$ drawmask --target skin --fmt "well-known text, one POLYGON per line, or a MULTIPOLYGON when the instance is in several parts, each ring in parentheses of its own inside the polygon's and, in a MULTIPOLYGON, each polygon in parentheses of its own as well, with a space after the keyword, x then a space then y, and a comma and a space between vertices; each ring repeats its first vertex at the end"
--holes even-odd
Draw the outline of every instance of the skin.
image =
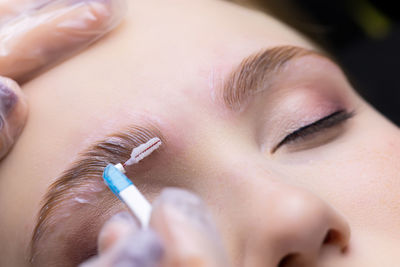
MULTIPOLYGON (((275 266, 291 252, 300 255, 290 263, 297 266, 393 266, 400 262, 398 254, 399 240, 396 235, 400 230, 399 192, 400 140, 398 128, 382 116, 357 95, 338 68, 331 61, 313 57, 298 59, 290 69, 276 77, 277 89, 254 99, 242 112, 233 112, 224 107, 218 96, 222 81, 245 57, 271 47, 286 45, 313 48, 313 44, 295 32, 269 16, 220 1, 148 1, 133 1, 125 23, 116 31, 90 49, 23 86, 30 102, 30 116, 24 131, 13 150, 0 164, 0 224, 2 245, 0 265, 13 266, 28 266, 27 251, 41 199, 54 179, 76 159, 79 151, 117 129, 146 119, 156 123, 167 140, 169 157, 162 157, 143 183, 150 185, 147 195, 151 200, 165 186, 175 186, 191 190, 205 201, 215 221, 232 266, 275 266), (356 115, 339 127, 313 135, 313 139, 286 145, 271 154, 271 148, 287 134, 303 125, 295 125, 304 119, 310 123, 329 114, 329 104, 342 106, 356 115), (331 241, 324 243, 326 232, 333 228, 341 242, 331 241)), ((54 245, 63 247, 63 239, 54 245)))
POLYGON ((24 96, 18 84, 33 78, 45 70, 82 50, 117 26, 123 17, 122 5, 124 4, 123 0, 116 0, 105 2, 101 0, 93 0, 82 2, 77 1, 73 2, 65 0, 54 2, 42 0, 22 0, 16 1, 0 0, 0 48, 1 52, 0 61, 0 160, 4 157, 15 142, 23 128, 28 114, 28 107, 24 96))

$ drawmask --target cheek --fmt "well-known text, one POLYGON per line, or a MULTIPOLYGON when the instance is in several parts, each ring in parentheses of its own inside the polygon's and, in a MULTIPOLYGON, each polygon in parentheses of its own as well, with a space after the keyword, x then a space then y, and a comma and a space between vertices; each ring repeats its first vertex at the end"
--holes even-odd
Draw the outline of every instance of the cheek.
POLYGON ((400 139, 398 134, 383 133, 378 137, 369 139, 367 145, 356 151, 348 164, 350 166, 343 168, 343 171, 347 171, 346 176, 350 178, 348 185, 352 186, 347 188, 349 195, 348 199, 352 205, 348 205, 353 214, 357 214, 362 224, 367 224, 373 226, 381 225, 388 229, 400 229, 398 222, 400 219, 400 199, 399 195, 400 189, 400 139))
POLYGON ((331 202, 348 217, 350 223, 354 226, 366 227, 371 230, 388 229, 398 232, 400 228, 397 222, 400 220, 400 199, 399 195, 400 189, 400 139, 398 134, 382 134, 366 140, 360 140, 361 144, 350 151, 341 155, 342 159, 335 164, 336 166, 327 166, 326 171, 326 177, 322 180, 331 179, 328 183, 329 187, 324 187, 331 202))
POLYGON ((358 130, 354 132, 354 144, 346 150, 341 157, 341 161, 336 169, 343 187, 344 191, 337 193, 337 197, 342 196, 336 201, 341 201, 341 205, 349 214, 354 220, 353 224, 356 223, 362 226, 366 226, 371 229, 391 229, 397 233, 400 229, 398 222, 400 219, 400 199, 399 195, 400 189, 400 132, 396 127, 374 111, 367 109, 364 115, 362 115, 358 123, 358 130))
POLYGON ((373 231, 391 231, 397 234, 400 230, 399 222, 400 218, 400 131, 393 125, 369 109, 368 111, 356 116, 352 129, 344 139, 322 150, 322 146, 318 153, 313 152, 313 157, 307 154, 307 161, 302 161, 297 166, 289 167, 285 175, 290 181, 313 191, 345 216, 353 229, 358 227, 373 231))

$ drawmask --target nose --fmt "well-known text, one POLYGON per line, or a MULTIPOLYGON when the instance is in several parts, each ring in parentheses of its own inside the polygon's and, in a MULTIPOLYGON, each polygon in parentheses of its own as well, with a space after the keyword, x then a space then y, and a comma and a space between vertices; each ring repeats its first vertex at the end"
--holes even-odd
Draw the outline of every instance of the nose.
POLYGON ((250 240, 249 238, 247 248, 253 247, 252 252, 247 251, 248 258, 246 260, 245 266, 266 266, 265 261, 269 262, 268 266, 288 267, 293 266, 299 267, 304 266, 310 267, 317 266, 321 259, 321 255, 325 252, 341 254, 345 252, 349 241, 350 233, 350 229, 345 219, 326 203, 310 192, 297 188, 285 185, 269 194, 265 194, 264 203, 268 203, 264 206, 264 215, 258 223, 254 232, 259 232, 250 240), (252 253, 259 254, 251 256, 252 253))

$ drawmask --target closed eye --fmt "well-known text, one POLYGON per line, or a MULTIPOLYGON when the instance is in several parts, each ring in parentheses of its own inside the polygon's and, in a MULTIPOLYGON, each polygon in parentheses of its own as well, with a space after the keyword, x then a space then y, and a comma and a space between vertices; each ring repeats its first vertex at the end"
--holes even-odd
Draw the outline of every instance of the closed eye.
POLYGON ((307 137, 320 132, 323 130, 331 128, 340 124, 344 122, 350 118, 354 116, 354 112, 349 112, 345 110, 339 110, 308 125, 302 127, 296 130, 288 135, 281 141, 278 144, 272 151, 273 154, 279 147, 285 145, 303 140, 307 137))

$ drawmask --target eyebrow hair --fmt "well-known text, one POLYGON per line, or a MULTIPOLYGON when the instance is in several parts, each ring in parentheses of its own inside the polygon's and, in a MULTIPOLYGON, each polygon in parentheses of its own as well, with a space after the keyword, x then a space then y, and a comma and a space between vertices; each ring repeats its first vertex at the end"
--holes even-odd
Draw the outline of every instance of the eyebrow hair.
POLYGON ((225 106, 234 111, 240 111, 247 102, 256 94, 266 90, 270 86, 272 78, 284 69, 290 61, 304 56, 313 55, 321 56, 325 58, 329 58, 320 52, 295 46, 278 46, 276 47, 270 48, 257 53, 246 58, 230 73, 224 83, 222 90, 222 98, 225 106))
MULTIPOLYGON (((90 186, 90 182, 102 180, 102 174, 105 167, 109 164, 114 164, 124 162, 129 158, 133 148, 149 140, 154 137, 159 137, 165 143, 160 131, 155 125, 149 125, 145 127, 139 126, 131 126, 119 132, 110 135, 92 145, 81 153, 76 161, 72 163, 72 166, 66 170, 50 185, 48 190, 42 201, 43 205, 39 211, 37 218, 37 222, 32 235, 30 246, 30 262, 33 262, 36 252, 36 246, 46 233, 51 223, 51 219, 54 214, 66 201, 70 200, 76 189, 85 186, 90 186)), ((106 185, 103 189, 107 190, 106 185)))
MULTIPOLYGON (((30 246, 30 261, 32 262, 35 256, 35 249, 37 244, 46 234, 52 222, 52 215, 67 201, 71 199, 71 193, 76 189, 89 184, 95 180, 102 180, 101 176, 104 168, 109 163, 114 164, 125 161, 130 158, 130 154, 133 148, 145 142, 154 137, 159 137, 165 143, 159 129, 153 125, 149 125, 144 127, 136 125, 128 128, 120 132, 115 133, 92 145, 79 155, 78 159, 51 184, 42 202, 43 204, 37 216, 37 222, 32 235, 30 246)), ((281 71, 287 64, 291 60, 308 55, 322 55, 321 53, 303 48, 292 46, 278 46, 260 52, 250 56, 243 60, 228 76, 223 86, 222 95, 225 106, 235 111, 240 110, 243 105, 255 94, 265 90, 268 84, 268 80, 281 71)))

